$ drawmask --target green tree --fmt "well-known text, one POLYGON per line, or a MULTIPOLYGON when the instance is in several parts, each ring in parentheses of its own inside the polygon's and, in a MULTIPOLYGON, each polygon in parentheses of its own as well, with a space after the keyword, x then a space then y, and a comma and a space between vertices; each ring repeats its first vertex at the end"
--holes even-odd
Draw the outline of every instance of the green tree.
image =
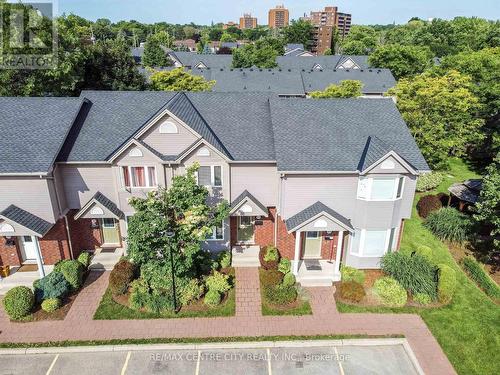
POLYGON ((150 77, 150 85, 153 90, 162 91, 210 91, 216 81, 207 81, 201 76, 194 75, 184 70, 185 69, 181 67, 168 71, 154 71, 150 77))
POLYGON ((170 61, 160 42, 154 35, 148 37, 144 47, 144 53, 142 59, 142 64, 147 67, 162 67, 166 66, 171 65, 171 61, 170 61))
POLYGON ((213 41, 219 41, 222 35, 223 35, 223 31, 221 28, 217 28, 213 27, 209 29, 208 34, 210 40, 213 41))
POLYGON ((327 48, 327 50, 326 48, 323 54, 326 56, 333 55, 332 49, 331 48, 327 48))
POLYGON ((410 76, 421 73, 431 65, 430 60, 432 56, 429 49, 425 47, 396 45, 384 45, 377 48, 369 57, 369 65, 379 68, 386 68, 390 69, 396 79, 410 76))
POLYGON ((368 53, 368 51, 364 43, 360 41, 354 40, 348 40, 343 43, 341 48, 342 54, 349 55, 364 55, 368 53))
POLYGON ((376 46, 378 41, 378 34, 373 28, 369 26, 353 25, 350 30, 349 33, 341 44, 342 52, 344 54, 361 55, 366 54, 373 50, 376 46))
POLYGON ((492 228, 491 234, 494 238, 494 248, 489 252, 492 254, 493 250, 498 251, 500 250, 500 173, 500 152, 494 160, 486 169, 486 174, 483 179, 482 188, 479 199, 475 206, 476 212, 474 218, 478 221, 492 228))
POLYGON ((329 85, 324 91, 315 91, 308 94, 313 98, 345 98, 358 97, 362 95, 361 89, 362 87, 362 82, 355 80, 342 80, 339 85, 333 84, 329 85))
POLYGON ((227 32, 225 32, 221 35, 220 40, 222 42, 236 42, 237 39, 236 36, 227 32))
POLYGON ((428 163, 435 168, 442 168, 447 166, 447 156, 464 156, 468 147, 482 138, 481 128, 485 121, 477 117, 480 106, 479 100, 474 94, 470 77, 455 71, 451 71, 443 76, 436 77, 426 73, 410 78, 401 79, 395 87, 387 94, 397 96, 397 106, 428 163))
POLYGON ((260 48, 253 44, 250 44, 233 50, 232 68, 249 68, 253 66, 256 66, 260 68, 272 68, 277 66, 276 59, 278 55, 277 51, 272 46, 268 44, 264 45, 260 48))
POLYGON ((286 43, 299 43, 303 44, 305 49, 308 50, 310 49, 312 41, 314 27, 311 22, 303 20, 292 20, 289 26, 283 28, 282 32, 286 43))

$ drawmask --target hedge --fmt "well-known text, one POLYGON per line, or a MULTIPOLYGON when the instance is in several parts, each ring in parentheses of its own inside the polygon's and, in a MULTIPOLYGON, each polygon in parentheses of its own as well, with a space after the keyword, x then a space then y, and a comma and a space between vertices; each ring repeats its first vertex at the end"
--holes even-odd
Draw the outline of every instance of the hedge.
POLYGON ((35 301, 34 295, 30 288, 23 286, 18 286, 9 290, 6 294, 3 300, 3 304, 6 312, 12 320, 16 320, 20 319, 30 314, 33 308, 35 301))
POLYGON ((109 279, 109 287, 113 295, 118 295, 125 294, 127 291, 131 282, 133 281, 135 274, 135 265, 129 261, 125 259, 121 259, 114 267, 110 274, 109 279))
POLYGON ((54 270, 62 273, 64 277, 68 282, 73 290, 77 290, 82 287, 83 280, 83 276, 85 272, 85 268, 82 263, 76 260, 65 260, 58 262, 54 268, 54 270))
POLYGON ((50 313, 55 311, 61 307, 61 303, 60 299, 56 298, 50 298, 45 300, 41 303, 41 307, 42 309, 43 310, 50 313))
POLYGON ((500 289, 498 285, 491 279, 482 266, 474 259, 470 257, 465 257, 462 261, 462 265, 468 274, 485 293, 488 296, 496 299, 500 299, 500 289))

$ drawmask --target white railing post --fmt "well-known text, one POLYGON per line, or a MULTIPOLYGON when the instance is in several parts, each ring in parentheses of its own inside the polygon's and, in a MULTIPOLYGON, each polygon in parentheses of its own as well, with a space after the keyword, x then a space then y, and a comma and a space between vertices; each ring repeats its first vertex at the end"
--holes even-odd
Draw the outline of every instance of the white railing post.
POLYGON ((338 231, 337 248, 335 260, 335 267, 334 272, 337 276, 340 272, 340 261, 342 252, 343 242, 343 237, 344 231, 338 231))
POLYGON ((31 236, 32 242, 33 242, 35 246, 36 256, 36 260, 39 273, 39 274, 41 278, 45 277, 45 271, 44 271, 42 258, 41 251, 39 244, 38 237, 34 236, 31 236))
POLYGON ((295 250, 293 268, 293 272, 296 277, 298 275, 300 256, 301 233, 301 232, 302 231, 296 231, 295 246, 295 250))

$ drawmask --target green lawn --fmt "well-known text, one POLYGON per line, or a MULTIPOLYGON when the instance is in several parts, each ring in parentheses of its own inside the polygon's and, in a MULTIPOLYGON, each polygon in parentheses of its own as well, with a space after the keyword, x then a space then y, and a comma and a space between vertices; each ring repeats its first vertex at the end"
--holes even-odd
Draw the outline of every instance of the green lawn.
MULTIPOLYGON (((422 317, 445 352, 458 373, 466 375, 477 374, 500 374, 500 306, 496 305, 467 277, 453 259, 446 245, 431 234, 423 225, 414 208, 412 218, 406 221, 401 247, 403 251, 424 244, 433 248, 435 258, 441 263, 446 263, 456 270, 458 277, 458 286, 452 303, 445 307, 433 309, 403 308, 360 308, 339 303, 338 307, 341 312, 406 312, 417 313, 422 317)), ((448 174, 453 176, 448 178, 435 190, 444 192, 451 183, 478 176, 469 170, 464 164, 456 159, 452 161, 451 170, 448 174)))

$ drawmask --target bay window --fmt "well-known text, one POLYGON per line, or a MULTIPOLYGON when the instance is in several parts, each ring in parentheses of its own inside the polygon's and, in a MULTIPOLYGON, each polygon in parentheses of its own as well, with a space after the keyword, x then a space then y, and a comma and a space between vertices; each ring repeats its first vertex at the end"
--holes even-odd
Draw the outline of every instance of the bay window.
POLYGON ((155 167, 145 166, 132 167, 130 166, 123 166, 122 169, 123 183, 125 187, 132 188, 144 188, 155 187, 157 186, 156 169, 155 167))
POLYGON ((358 186, 357 198, 372 201, 387 201, 399 199, 402 197, 404 182, 404 177, 363 177, 359 179, 358 186))
POLYGON ((203 186, 222 187, 222 166, 200 166, 197 173, 198 184, 203 186))
POLYGON ((357 232, 360 237, 359 244, 359 248, 353 248, 351 251, 352 254, 362 257, 382 257, 385 253, 390 252, 395 248, 395 240, 396 228, 384 230, 370 230, 362 229, 357 232))

